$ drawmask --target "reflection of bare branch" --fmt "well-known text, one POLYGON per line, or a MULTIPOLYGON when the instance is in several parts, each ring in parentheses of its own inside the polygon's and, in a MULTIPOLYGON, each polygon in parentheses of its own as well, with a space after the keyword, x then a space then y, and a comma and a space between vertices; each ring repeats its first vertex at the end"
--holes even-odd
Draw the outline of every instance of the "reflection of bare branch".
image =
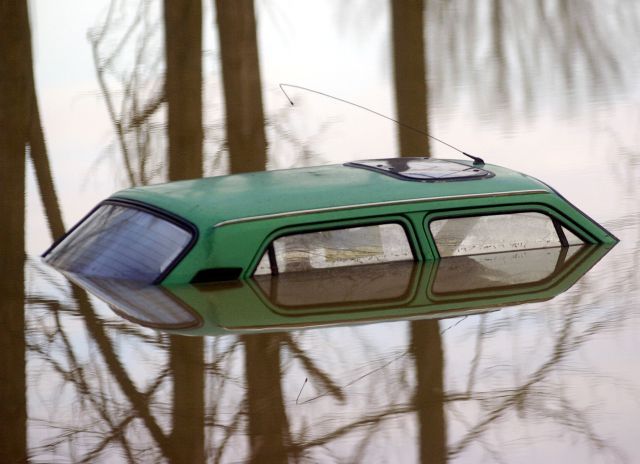
MULTIPOLYGON (((322 156, 314 147, 322 141, 328 130, 334 123, 331 121, 326 121, 320 124, 316 132, 306 139, 297 134, 298 130, 291 130, 297 123, 291 116, 290 108, 287 107, 277 112, 274 116, 269 118, 266 127, 273 132, 273 145, 269 148, 275 153, 282 153, 292 149, 294 156, 295 163, 287 163, 287 167, 293 167, 323 164, 327 162, 322 156)), ((278 162, 277 158, 273 161, 278 162)))
POLYGON ((394 405, 387 410, 369 413, 362 417, 341 427, 339 427, 328 433, 311 440, 301 441, 296 441, 296 449, 303 450, 318 446, 325 446, 330 442, 348 434, 353 433, 364 427, 368 427, 390 419, 396 416, 409 413, 413 413, 415 409, 413 405, 394 405))
MULTIPOLYGON (((33 98, 33 113, 31 121, 30 134, 30 156, 34 165, 34 169, 38 182, 38 187, 40 191, 40 197, 45 205, 45 209, 50 209, 55 206, 50 203, 58 201, 54 189, 54 185, 45 144, 43 130, 41 125, 37 100, 33 98)), ((64 234, 64 227, 60 218, 46 216, 49 223, 53 239, 60 237, 64 234)), ((35 87, 32 92, 35 96, 35 87)))
POLYGON ((164 81, 155 75, 155 70, 163 65, 162 54, 153 49, 153 41, 157 34, 158 26, 150 21, 152 2, 140 1, 132 13, 117 15, 116 11, 127 9, 130 4, 117 0, 111 0, 105 20, 89 32, 88 37, 91 45, 97 80, 104 98, 108 114, 115 131, 117 144, 121 152, 124 167, 129 185, 146 184, 160 173, 160 167, 153 166, 153 155, 159 151, 153 148, 160 142, 154 135, 158 131, 153 119, 165 102, 164 81), (125 62, 124 71, 119 70, 121 60, 125 62), (162 83, 157 85, 154 79, 162 83))
POLYGON ((483 341, 485 333, 484 334, 486 319, 486 314, 482 314, 480 317, 480 322, 477 331, 475 352, 474 357, 472 362, 468 379, 467 388, 467 392, 470 393, 474 387, 476 375, 478 368, 482 355, 482 351, 483 341))
POLYGON ((171 455, 167 438, 150 412, 146 395, 138 391, 114 351, 110 340, 103 328, 99 320, 92 311, 85 294, 74 288, 74 298, 78 304, 78 308, 79 312, 83 317, 89 333, 99 348, 102 355, 110 371, 131 403, 138 416, 142 419, 145 425, 165 456, 171 455))
POLYGON ((465 0, 452 3, 435 0, 425 0, 428 57, 435 58, 429 61, 433 103, 446 102, 449 107, 460 94, 460 87, 467 87, 474 93, 470 96, 479 111, 494 113, 497 106, 503 115, 515 110, 532 113, 549 94, 550 88, 570 105, 576 104, 576 89, 590 89, 601 94, 603 89, 616 89, 626 84, 627 76, 624 71, 623 60, 629 52, 622 51, 637 37, 640 9, 632 2, 618 2, 607 10, 609 15, 604 15, 602 5, 595 1, 538 0, 534 2, 492 0, 482 3, 465 0), (469 71, 481 68, 481 73, 469 71), (531 37, 536 37, 533 47, 531 37), (439 59, 444 53, 447 59, 439 59))
POLYGON ((166 102, 165 94, 165 90, 163 88, 162 91, 152 99, 146 103, 145 107, 139 112, 135 111, 129 123, 130 126, 135 127, 140 126, 148 121, 160 108, 160 106, 166 102))
MULTIPOLYGON (((109 411, 117 412, 111 399, 108 404, 101 401, 107 395, 94 392, 86 379, 84 370, 77 360, 71 343, 60 320, 57 305, 51 305, 51 313, 56 323, 56 329, 53 335, 48 337, 53 343, 54 338, 59 338, 62 342, 64 357, 70 365, 68 369, 63 367, 56 359, 52 357, 50 349, 37 344, 30 344, 29 349, 33 352, 39 354, 43 360, 49 364, 55 372, 58 372, 63 380, 74 385, 82 401, 87 401, 99 415, 109 431, 97 446, 86 454, 83 460, 89 462, 96 456, 112 441, 117 439, 121 444, 126 454, 131 455, 124 433, 124 428, 138 415, 130 413, 130 408, 122 407, 122 412, 127 412, 127 416, 118 423, 114 422, 109 411)), ((157 375, 156 379, 141 396, 148 399, 153 395, 162 383, 166 381, 169 371, 165 369, 157 375)), ((75 431, 67 429, 59 438, 67 439, 76 434, 85 433, 83 429, 75 431)), ((47 445, 52 446, 55 441, 47 445)))
POLYGON ((97 75, 98 82, 102 92, 105 97, 105 101, 110 118, 116 131, 118 141, 123 158, 130 185, 136 185, 129 154, 127 146, 125 142, 124 131, 121 120, 117 115, 113 101, 104 76, 104 69, 98 54, 98 44, 97 40, 103 36, 101 35, 91 40, 92 50, 92 54, 97 75))
POLYGON ((124 446, 123 446, 128 462, 135 462, 135 460, 123 432, 130 423, 136 416, 129 416, 117 424, 112 425, 110 424, 111 433, 106 434, 93 450, 87 452, 79 462, 88 463, 93 462, 105 449, 112 441, 120 440, 124 446))
POLYGON ((374 436, 378 431, 383 422, 372 422, 369 426, 367 432, 364 437, 361 438, 359 443, 352 454, 347 461, 351 463, 365 462, 366 460, 365 453, 368 445, 373 441, 374 436))
MULTIPOLYGON (((486 432, 489 425, 499 419, 511 408, 519 408, 527 398, 535 393, 534 386, 542 381, 561 361, 587 341, 590 336, 605 328, 611 323, 610 319, 598 321, 590 325, 583 333, 572 338, 570 337, 573 324, 579 315, 575 309, 566 319, 558 337, 551 355, 548 360, 529 376, 526 382, 510 391, 506 397, 486 414, 484 418, 469 430, 464 437, 455 444, 449 446, 448 455, 452 457, 456 456, 467 446, 478 439, 482 434, 486 432)), ((445 401, 471 397, 467 395, 461 396, 446 394, 445 401)), ((495 392, 491 392, 491 398, 496 398, 495 392)), ((589 428, 584 428, 589 431, 589 436, 593 436, 589 428)), ((603 442, 596 440, 598 444, 603 442)))
POLYGON ((246 413, 245 411, 245 407, 240 407, 238 411, 233 417, 230 424, 225 428, 225 432, 222 438, 217 447, 215 455, 213 459, 214 463, 222 462, 222 458, 229 442, 233 435, 238 432, 241 420, 246 413))
POLYGON ((321 369, 315 363, 290 335, 285 335, 283 342, 288 349, 293 353, 294 357, 301 362, 310 376, 316 380, 321 385, 328 395, 332 396, 341 402, 345 402, 345 396, 340 387, 321 369))
POLYGON ((241 342, 237 341, 230 345, 230 347, 222 352, 217 354, 213 361, 207 365, 207 372, 217 379, 225 381, 230 381, 239 383, 235 378, 231 377, 227 371, 228 365, 231 361, 230 359, 233 355, 241 346, 241 342))
MULTIPOLYGON (((406 350, 398 355, 393 356, 390 360, 368 371, 354 379, 338 387, 342 390, 355 384, 375 373, 380 371, 404 357, 409 353, 406 350)), ((325 391, 298 404, 303 405, 315 401, 320 398, 330 395, 331 391, 325 391)))
MULTIPOLYGON (((166 456, 170 455, 167 438, 162 431, 149 411, 147 395, 138 391, 115 353, 110 338, 106 335, 103 323, 95 314, 91 306, 87 295, 76 286, 72 286, 71 293, 79 314, 83 317, 93 341, 97 344, 110 371, 131 403, 138 416, 142 419, 150 433, 166 456)), ((64 378, 78 384, 78 392, 87 392, 87 384, 82 377, 78 378, 75 376, 82 373, 77 366, 71 373, 65 373, 64 369, 57 367, 64 378)), ((50 227, 57 223, 62 224, 62 218, 57 201, 45 204, 47 215, 50 219, 50 227)), ((54 306, 54 311, 58 332, 62 334, 63 345, 69 360, 73 363, 77 363, 68 339, 65 334, 54 306)), ((104 419, 108 417, 103 412, 104 419)), ((110 420, 106 422, 111 424, 110 420)))
MULTIPOLYGON (((57 335, 62 339, 65 350, 66 359, 70 361, 71 367, 66 369, 52 357, 50 352, 35 344, 30 344, 28 348, 33 352, 39 354, 43 360, 52 366, 55 372, 58 372, 64 381, 73 384, 80 395, 81 402, 88 402, 99 414, 101 419, 108 427, 108 429, 113 431, 105 445, 109 442, 117 438, 120 442, 124 451, 127 456, 131 456, 131 451, 126 439, 122 432, 124 428, 135 416, 131 416, 126 419, 121 424, 117 424, 112 420, 108 410, 114 410, 113 405, 107 407, 105 403, 100 401, 103 395, 95 395, 92 391, 85 377, 85 372, 76 360, 75 354, 63 329, 58 318, 58 313, 54 312, 58 325, 57 335)), ((81 434, 85 432, 83 428, 71 430, 65 427, 57 427, 66 430, 58 437, 44 446, 51 448, 56 446, 54 445, 61 440, 70 440, 75 435, 81 434)), ((93 453, 88 454, 95 457, 103 447, 99 447, 100 448, 93 453)), ((49 424, 50 428, 55 428, 55 424, 49 424)), ((87 408, 84 404, 82 408, 87 408)))

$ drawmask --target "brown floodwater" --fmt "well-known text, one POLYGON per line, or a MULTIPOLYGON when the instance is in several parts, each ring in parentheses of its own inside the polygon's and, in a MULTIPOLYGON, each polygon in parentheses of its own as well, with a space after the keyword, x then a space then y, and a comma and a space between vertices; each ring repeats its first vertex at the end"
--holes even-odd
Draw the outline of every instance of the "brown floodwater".
POLYGON ((623 0, 570 2, 551 0, 504 2, 500 0, 325 2, 222 0, 201 3, 109 0, 54 2, 35 0, 0 4, 0 248, 2 259, 0 365, 0 462, 313 462, 536 463, 540 462, 629 463, 640 461, 640 369, 636 360, 640 338, 640 57, 640 4, 623 0), (621 240, 611 251, 595 248, 503 255, 488 275, 481 260, 404 265, 294 277, 266 277, 225 287, 136 288, 121 282, 70 280, 42 262, 41 253, 98 202, 120 188, 195 177, 399 156, 459 157, 450 148, 351 105, 296 88, 287 89, 293 107, 279 89, 284 81, 354 102, 423 130, 488 161, 542 178, 621 240))

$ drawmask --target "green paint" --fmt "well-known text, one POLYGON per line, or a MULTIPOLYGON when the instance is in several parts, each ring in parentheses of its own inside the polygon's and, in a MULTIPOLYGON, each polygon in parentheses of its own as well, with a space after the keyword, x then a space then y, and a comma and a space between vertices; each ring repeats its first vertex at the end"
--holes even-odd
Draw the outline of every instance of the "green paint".
POLYGON ((104 279, 68 274, 69 278, 108 303, 120 315, 140 324, 178 334, 195 336, 284 331, 336 325, 354 325, 412 319, 440 319, 497 310, 502 307, 550 300, 571 287, 612 248, 605 245, 570 246, 425 261, 421 263, 403 262, 293 273, 202 285, 141 285, 117 279, 104 279), (156 311, 148 311, 151 300, 156 311))
POLYGON ((195 225, 199 232, 199 238, 191 251, 176 265, 162 282, 168 284, 189 282, 200 270, 212 268, 242 268, 241 279, 250 277, 269 242, 281 235, 298 232, 393 221, 402 222, 408 231, 419 261, 437 259, 437 252, 425 227, 425 221, 444 215, 458 215, 524 211, 542 211, 558 219, 563 225, 590 244, 615 244, 617 239, 541 182, 523 174, 493 165, 482 167, 496 175, 489 178, 458 181, 419 182, 402 180, 373 171, 340 165, 230 175, 133 188, 117 192, 110 199, 131 200, 156 207, 183 218, 195 225))

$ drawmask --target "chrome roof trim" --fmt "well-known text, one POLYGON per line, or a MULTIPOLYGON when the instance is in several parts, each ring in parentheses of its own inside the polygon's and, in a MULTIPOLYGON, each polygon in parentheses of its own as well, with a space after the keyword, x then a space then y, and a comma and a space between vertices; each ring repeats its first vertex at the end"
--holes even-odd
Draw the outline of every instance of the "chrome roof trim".
POLYGON ((457 195, 411 199, 386 201, 362 204, 328 207, 306 210, 301 210, 269 214, 226 220, 218 223, 213 226, 215 228, 240 223, 302 215, 345 210, 383 206, 387 206, 428 202, 447 200, 466 199, 498 197, 535 194, 549 194, 549 191, 541 189, 527 190, 473 194, 457 195))

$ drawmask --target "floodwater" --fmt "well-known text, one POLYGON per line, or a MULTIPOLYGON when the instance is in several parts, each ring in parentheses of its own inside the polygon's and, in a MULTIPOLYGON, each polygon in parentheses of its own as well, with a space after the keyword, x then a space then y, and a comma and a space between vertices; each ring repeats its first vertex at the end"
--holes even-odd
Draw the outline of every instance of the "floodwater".
MULTIPOLYGON (((559 0, 509 1, 496 0, 327 2, 263 1, 169 2, 120 0, 51 2, 36 0, 0 4, 0 188, 2 296, 0 356, 0 462, 405 462, 632 463, 640 460, 640 369, 636 358, 640 336, 640 57, 640 4, 624 0, 567 2, 559 0), (499 286, 459 313, 443 312, 423 300, 439 288, 452 299, 473 289, 455 287, 455 267, 360 275, 362 302, 374 287, 371 311, 346 317, 317 315, 306 324, 287 324, 288 311, 272 312, 270 318, 237 320, 238 313, 202 289, 174 290, 183 301, 198 297, 219 312, 199 334, 149 328, 151 324, 110 307, 43 263, 39 254, 98 202, 119 188, 193 177, 405 155, 458 157, 451 149, 358 108, 300 89, 288 88, 293 107, 278 87, 283 81, 358 103, 430 133, 485 160, 534 175, 550 184, 622 241, 608 253, 571 252, 583 262, 552 256, 548 264, 525 265, 551 284, 542 290, 526 281, 518 299, 507 299, 499 286), (399 302, 381 315, 378 300, 399 302), (438 275, 454 275, 438 287, 438 275), (561 260, 566 273, 552 273, 561 260)), ((257 282, 230 289, 243 305, 269 286, 257 282)), ((335 275, 318 298, 341 298, 335 275)), ((135 301, 146 310, 164 301, 151 292, 135 301)))

